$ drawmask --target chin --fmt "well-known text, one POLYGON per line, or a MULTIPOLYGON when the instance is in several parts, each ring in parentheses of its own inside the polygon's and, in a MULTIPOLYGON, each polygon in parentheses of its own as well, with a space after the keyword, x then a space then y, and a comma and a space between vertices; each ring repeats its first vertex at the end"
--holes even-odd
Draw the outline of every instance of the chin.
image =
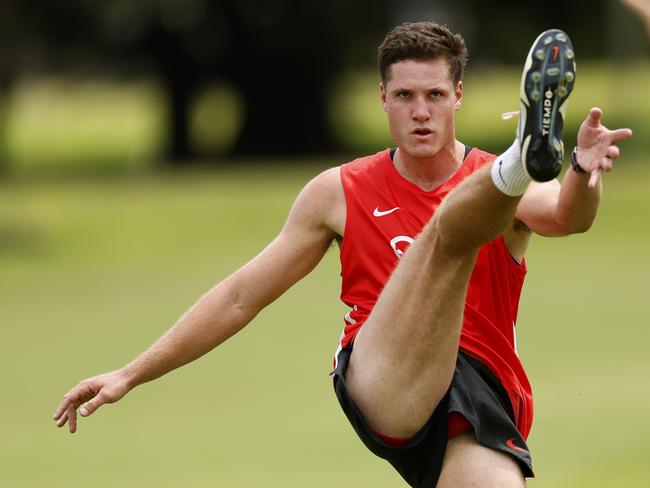
POLYGON ((403 150, 413 157, 420 159, 425 159, 433 157, 440 152, 441 148, 437 146, 431 145, 420 145, 416 146, 409 146, 403 148, 403 150))

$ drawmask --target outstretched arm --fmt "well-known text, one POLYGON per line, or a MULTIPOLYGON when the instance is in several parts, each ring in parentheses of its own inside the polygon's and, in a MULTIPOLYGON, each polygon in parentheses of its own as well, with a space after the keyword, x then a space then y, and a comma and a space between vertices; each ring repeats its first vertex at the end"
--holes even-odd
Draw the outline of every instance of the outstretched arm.
POLYGON ((70 433, 77 429, 77 408, 82 416, 88 416, 103 404, 116 402, 136 386, 159 377, 202 356, 243 328, 267 305, 276 299, 292 285, 311 271, 319 262, 337 233, 336 216, 340 214, 340 204, 345 204, 337 168, 324 173, 308 184, 298 197, 279 236, 256 257, 208 292, 180 318, 178 322, 135 360, 118 370, 84 380, 67 393, 57 408, 54 419, 59 427, 69 424, 70 433))
POLYGON ((632 136, 632 131, 628 129, 611 130, 601 124, 602 112, 599 108, 593 108, 580 126, 577 143, 577 162, 585 172, 579 173, 571 169, 567 170, 561 186, 556 180, 546 183, 531 183, 519 204, 516 217, 535 233, 546 236, 560 236, 587 231, 595 220, 602 193, 601 174, 612 170, 614 160, 621 155, 617 143, 632 136))

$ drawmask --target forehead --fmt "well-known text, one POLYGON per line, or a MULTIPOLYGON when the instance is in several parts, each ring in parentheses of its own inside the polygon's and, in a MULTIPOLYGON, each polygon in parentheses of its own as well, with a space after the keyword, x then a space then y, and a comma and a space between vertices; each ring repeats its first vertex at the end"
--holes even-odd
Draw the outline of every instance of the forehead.
POLYGON ((388 78, 386 82, 386 88, 406 87, 413 85, 417 86, 426 85, 433 85, 448 84, 453 86, 448 61, 442 57, 434 60, 418 61, 420 60, 406 60, 395 62, 389 67, 388 78))

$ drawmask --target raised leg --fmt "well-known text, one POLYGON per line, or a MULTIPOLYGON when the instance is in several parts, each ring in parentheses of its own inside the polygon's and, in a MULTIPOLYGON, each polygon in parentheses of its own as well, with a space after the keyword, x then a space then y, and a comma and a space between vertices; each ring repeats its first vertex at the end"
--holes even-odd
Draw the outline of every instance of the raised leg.
POLYGON ((491 168, 486 167, 466 179, 446 197, 434 216, 402 258, 381 294, 371 314, 357 335, 346 376, 346 387, 351 398, 361 410, 370 428, 390 436, 411 437, 424 425, 448 389, 453 375, 460 337, 467 285, 480 246, 498 237, 513 220, 517 204, 531 177, 542 182, 558 175, 563 157, 562 135, 566 102, 575 78, 574 55, 568 35, 554 28, 543 33, 533 42, 524 67, 520 92, 521 110, 518 140, 522 142, 521 164, 518 144, 514 144, 491 168))
POLYGON ((496 189, 492 181, 490 168, 486 167, 468 178, 448 195, 433 218, 404 255, 385 287, 368 319, 357 336, 346 377, 346 386, 351 397, 360 408, 371 428, 391 436, 410 437, 422 427, 448 389, 454 370, 458 349, 467 285, 479 247, 500 235, 513 218, 519 198, 507 196, 496 189))

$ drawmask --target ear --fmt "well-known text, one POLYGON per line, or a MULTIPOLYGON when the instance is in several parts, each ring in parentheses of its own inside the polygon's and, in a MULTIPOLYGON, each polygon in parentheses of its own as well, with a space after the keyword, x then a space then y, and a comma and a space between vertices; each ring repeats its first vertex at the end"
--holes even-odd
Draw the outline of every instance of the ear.
POLYGON ((386 96, 387 96, 385 87, 383 83, 384 82, 380 82, 380 98, 382 105, 383 110, 386 111, 386 96))
POLYGON ((463 84, 462 81, 459 81, 456 87, 455 94, 456 100, 454 108, 455 112, 456 111, 460 110, 462 103, 463 88, 463 84))

